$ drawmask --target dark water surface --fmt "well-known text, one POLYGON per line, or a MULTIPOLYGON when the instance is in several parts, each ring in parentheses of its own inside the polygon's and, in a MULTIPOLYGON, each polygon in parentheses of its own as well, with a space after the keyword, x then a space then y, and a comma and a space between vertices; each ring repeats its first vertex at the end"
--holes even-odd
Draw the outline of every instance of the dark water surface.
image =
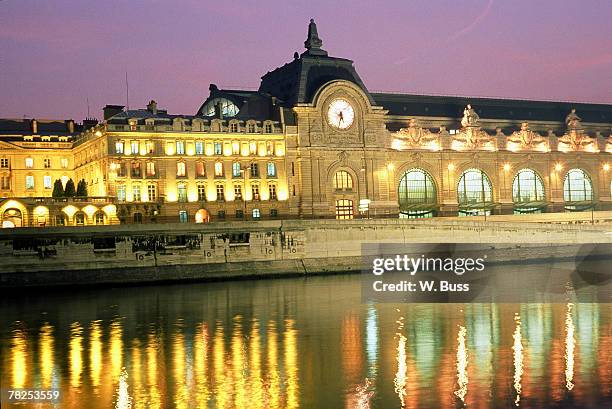
POLYGON ((2 323, 0 335, 2 388, 34 387, 62 389, 61 403, 29 407, 98 408, 448 408, 568 407, 597 408, 612 407, 612 304, 362 304, 359 275, 292 279, 193 284, 40 293, 36 295, 3 295, 0 304, 2 323))

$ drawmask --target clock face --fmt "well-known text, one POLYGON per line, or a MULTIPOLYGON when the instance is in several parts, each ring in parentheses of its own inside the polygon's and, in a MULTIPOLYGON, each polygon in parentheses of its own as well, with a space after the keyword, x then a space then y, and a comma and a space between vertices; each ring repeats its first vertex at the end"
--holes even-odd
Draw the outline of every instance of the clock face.
POLYGON ((354 119, 354 110, 350 103, 344 99, 335 99, 330 103, 328 110, 328 123, 332 126, 339 129, 345 129, 349 128, 352 124, 354 119))

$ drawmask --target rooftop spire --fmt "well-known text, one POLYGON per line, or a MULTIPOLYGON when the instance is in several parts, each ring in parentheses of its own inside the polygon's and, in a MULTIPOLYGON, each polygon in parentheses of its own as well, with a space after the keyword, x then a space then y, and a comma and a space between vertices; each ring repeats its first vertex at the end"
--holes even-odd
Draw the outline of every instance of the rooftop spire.
POLYGON ((310 19, 310 22, 308 28, 308 35, 307 39, 304 43, 305 47, 307 50, 306 54, 311 55, 321 55, 326 56, 327 52, 321 48, 322 44, 322 40, 319 38, 316 24, 314 19, 310 19))

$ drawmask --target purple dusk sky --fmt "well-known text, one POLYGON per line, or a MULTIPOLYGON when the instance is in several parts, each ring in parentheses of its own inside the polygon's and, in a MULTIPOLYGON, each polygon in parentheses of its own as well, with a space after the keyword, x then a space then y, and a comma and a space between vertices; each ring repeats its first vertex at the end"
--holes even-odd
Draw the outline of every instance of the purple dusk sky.
POLYGON ((495 0, 294 1, 125 0, 86 1, 78 0, 0 0, 0 117, 73 118, 80 121, 86 116, 88 98, 92 116, 101 118, 101 108, 106 104, 125 104, 125 72, 129 71, 130 107, 144 107, 151 98, 171 113, 194 114, 208 94, 209 82, 225 87, 257 88, 262 74, 291 60, 294 51, 302 52, 309 19, 314 16, 325 48, 331 55, 353 59, 358 72, 369 89, 400 92, 599 102, 612 103, 612 33, 610 29, 612 0, 503 1, 495 0))

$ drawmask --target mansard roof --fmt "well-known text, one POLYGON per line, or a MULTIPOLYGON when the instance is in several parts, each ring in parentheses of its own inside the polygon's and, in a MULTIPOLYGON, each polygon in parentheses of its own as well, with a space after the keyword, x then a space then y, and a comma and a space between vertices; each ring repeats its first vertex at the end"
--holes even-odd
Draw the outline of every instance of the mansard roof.
POLYGON ((545 101, 454 96, 439 96, 408 94, 382 93, 371 93, 376 103, 388 110, 390 115, 407 116, 461 118, 465 107, 470 103, 482 119, 534 122, 540 121, 564 123, 567 115, 575 108, 583 123, 612 124, 612 105, 608 104, 545 101))
POLYGON ((21 119, 0 119, 0 137, 5 140, 13 136, 20 138, 23 136, 35 135, 46 136, 74 136, 83 130, 83 125, 75 123, 73 120, 54 120, 42 119, 25 118, 21 119), (73 126, 72 133, 69 125, 72 121, 73 126), (34 127, 34 123, 36 123, 36 133, 34 127))

